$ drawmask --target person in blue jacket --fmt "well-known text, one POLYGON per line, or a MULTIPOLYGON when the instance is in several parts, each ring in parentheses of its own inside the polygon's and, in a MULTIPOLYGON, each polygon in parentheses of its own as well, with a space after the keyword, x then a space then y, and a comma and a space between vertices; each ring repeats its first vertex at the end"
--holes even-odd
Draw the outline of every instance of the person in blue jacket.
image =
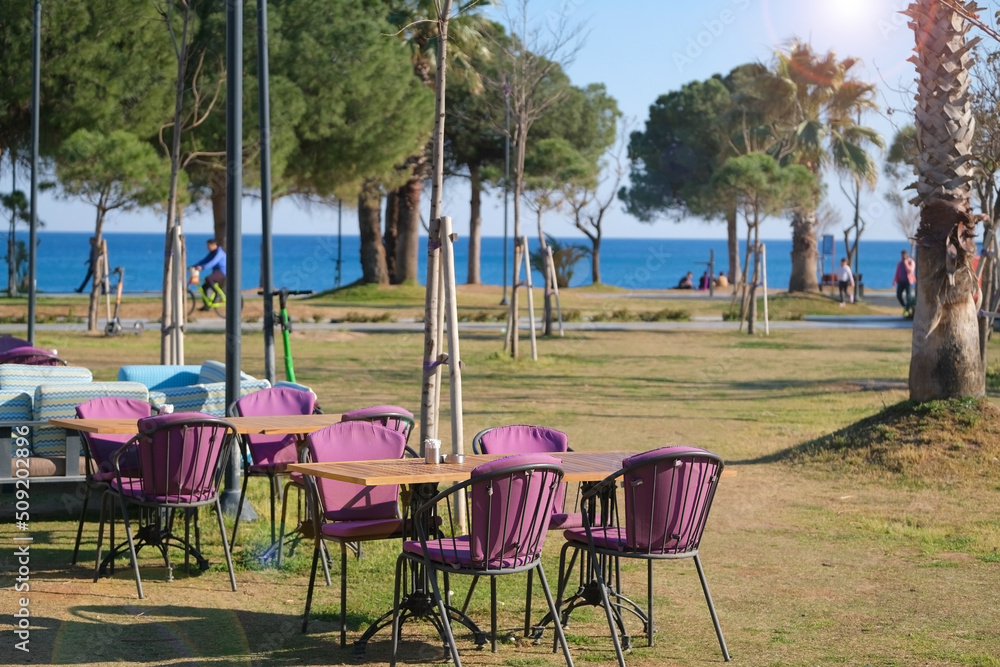
MULTIPOLYGON (((214 301, 216 294, 214 288, 215 284, 223 283, 223 289, 226 275, 226 253, 214 238, 207 241, 208 254, 193 267, 207 274, 203 286, 205 293, 214 301)), ((199 310, 209 310, 209 305, 203 305, 199 310)))

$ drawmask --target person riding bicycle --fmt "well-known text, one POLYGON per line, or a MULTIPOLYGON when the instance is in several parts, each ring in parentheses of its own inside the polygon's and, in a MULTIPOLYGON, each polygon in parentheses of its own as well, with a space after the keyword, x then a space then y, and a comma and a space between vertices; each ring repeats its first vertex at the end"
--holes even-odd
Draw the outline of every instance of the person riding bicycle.
MULTIPOLYGON (((226 275, 226 253, 214 238, 207 241, 208 254, 193 267, 198 270, 208 272, 203 287, 206 296, 210 295, 212 301, 214 302, 217 294, 214 288, 216 284, 224 283, 226 275)), ((200 310, 211 310, 208 304, 202 306, 200 310)))

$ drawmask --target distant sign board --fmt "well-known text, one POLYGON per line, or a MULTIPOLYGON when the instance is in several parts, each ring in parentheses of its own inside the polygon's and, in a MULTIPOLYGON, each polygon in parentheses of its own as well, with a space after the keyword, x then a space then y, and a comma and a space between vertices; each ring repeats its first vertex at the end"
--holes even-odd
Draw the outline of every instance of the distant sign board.
POLYGON ((824 235, 822 238, 822 249, 821 251, 823 255, 835 255, 834 242, 834 235, 824 235))

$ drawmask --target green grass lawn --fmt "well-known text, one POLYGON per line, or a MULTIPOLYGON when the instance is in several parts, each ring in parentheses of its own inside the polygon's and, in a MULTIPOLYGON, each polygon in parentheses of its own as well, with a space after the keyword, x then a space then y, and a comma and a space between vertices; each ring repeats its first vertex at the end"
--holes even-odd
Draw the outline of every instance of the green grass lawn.
MULTIPOLYGON (((499 332, 462 335, 465 442, 483 427, 509 423, 538 423, 566 431, 575 450, 641 450, 685 442, 719 452, 738 476, 722 480, 700 552, 735 665, 956 665, 1000 667, 1000 611, 995 599, 1000 573, 1000 460, 970 456, 968 465, 950 463, 946 477, 925 466, 888 471, 861 460, 842 466, 830 456, 802 456, 802 446, 905 400, 911 333, 904 330, 810 330, 778 330, 765 339, 729 331, 575 332, 539 342, 539 362, 503 356, 499 332)), ((300 631, 312 544, 302 544, 280 572, 256 560, 269 541, 267 521, 242 524, 235 556, 239 591, 231 592, 213 519, 202 516, 211 570, 187 575, 179 568, 170 584, 152 552, 139 555, 147 599, 138 600, 127 562, 112 577, 91 583, 97 517, 86 525, 80 565, 69 565, 79 506, 79 490, 32 486, 31 655, 13 651, 9 632, 0 651, 3 664, 154 665, 355 664, 352 651, 338 648, 338 586, 318 586, 309 635, 300 631)), ((298 379, 315 389, 327 413, 381 402, 417 409, 420 396, 422 335, 300 330, 292 335, 298 379)), ((636 623, 630 625, 636 644, 628 665, 702 665, 722 662, 693 563, 682 561, 656 564, 656 646, 648 649, 636 623)), ((156 363, 160 344, 155 334, 111 339, 40 331, 38 342, 93 370, 98 379, 112 379, 123 363, 156 363)), ((398 543, 366 544, 364 559, 349 561, 349 642, 391 605, 393 570, 398 543)), ((602 613, 589 609, 576 612, 567 631, 576 663, 614 664, 614 655, 602 613)), ((547 632, 543 645, 505 643, 496 654, 480 650, 460 631, 459 648, 464 665, 559 665, 547 632)), ((406 664, 440 664, 443 653, 429 623, 407 626, 399 659, 406 664)), ((9 619, 13 608, 11 494, 2 496, 0 539, 5 545, 0 611, 9 619)), ((500 582, 500 628, 515 635, 524 613, 523 576, 500 582)), ((187 363, 224 358, 223 334, 188 334, 187 363)), ((243 336, 244 371, 262 376, 260 334, 243 336)), ((646 574, 642 563, 623 566, 626 593, 643 600, 646 574)), ((554 582, 562 536, 554 531, 545 549, 545 569, 554 582)), ((481 588, 469 610, 483 628, 489 626, 488 589, 481 588)), ((368 648, 368 664, 388 662, 388 635, 383 631, 368 648)), ((266 484, 254 479, 252 502, 262 516, 267 512, 266 484)), ((959 431, 931 447, 970 446, 959 431)), ((454 595, 463 600, 469 582, 453 577, 454 595)), ((592 309, 610 311, 621 306, 612 295, 592 309)), ((536 583, 535 617, 545 613, 536 583)), ((451 446, 447 425, 441 431, 445 451, 451 446)), ((379 308, 364 300, 343 307, 379 308)), ((642 303, 643 311, 669 307, 642 303)), ((450 419, 444 398, 442 421, 450 419)))

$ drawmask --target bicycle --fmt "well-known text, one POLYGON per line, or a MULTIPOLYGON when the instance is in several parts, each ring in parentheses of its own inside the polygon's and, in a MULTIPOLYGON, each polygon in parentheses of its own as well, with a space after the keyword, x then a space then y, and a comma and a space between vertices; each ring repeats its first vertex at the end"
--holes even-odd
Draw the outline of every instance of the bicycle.
POLYGON ((201 284, 199 269, 190 266, 189 270, 190 276, 188 286, 189 305, 188 316, 192 315, 201 306, 213 311, 218 317, 226 318, 226 295, 220 284, 213 285, 211 293, 207 293, 201 284))

